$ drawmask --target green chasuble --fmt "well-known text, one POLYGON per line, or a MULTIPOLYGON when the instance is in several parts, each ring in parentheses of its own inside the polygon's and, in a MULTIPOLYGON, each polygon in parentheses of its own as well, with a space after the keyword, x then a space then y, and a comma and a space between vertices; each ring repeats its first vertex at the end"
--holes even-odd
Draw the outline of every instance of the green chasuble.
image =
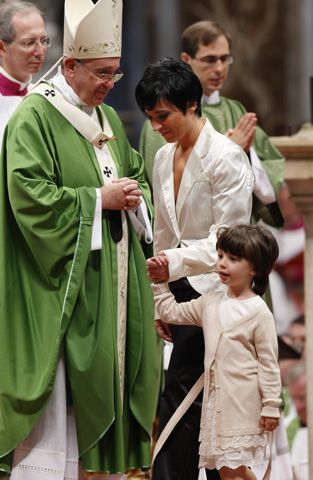
MULTIPOLYGON (((28 434, 45 408, 52 392, 61 344, 64 345, 67 371, 76 418, 79 453, 85 470, 115 473, 150 465, 150 435, 159 393, 158 337, 155 330, 153 293, 146 275, 146 254, 150 255, 149 246, 139 240, 128 218, 128 282, 123 403, 121 397, 117 341, 117 247, 111 237, 106 210, 102 212, 102 250, 90 251, 92 230, 96 201, 95 187, 102 187, 103 181, 93 146, 41 95, 33 94, 26 98, 11 118, 5 131, 0 170, 0 235, 0 354, 1 362, 0 391, 0 478, 9 473, 13 450, 28 434)), ((120 176, 139 180, 150 215, 152 211, 149 187, 142 179, 143 161, 139 154, 130 147, 120 120, 112 108, 103 104, 102 108, 116 139, 107 143, 120 176)))
MULTIPOLYGON (((274 189, 276 196, 280 188, 284 179, 284 158, 272 143, 264 131, 258 126, 255 135, 253 146, 274 189)), ((247 112, 241 103, 221 96, 218 104, 201 104, 202 116, 208 118, 216 130, 224 135, 229 129, 234 128, 242 116, 247 112)), ((151 187, 152 185, 152 178, 153 162, 155 154, 166 142, 159 132, 154 132, 148 120, 144 124, 140 139, 139 150, 143 157, 145 162, 145 176, 151 187)), ((268 224, 280 229, 283 225, 283 219, 277 202, 267 205, 263 204, 254 194, 253 196, 252 223, 261 219, 268 224)))

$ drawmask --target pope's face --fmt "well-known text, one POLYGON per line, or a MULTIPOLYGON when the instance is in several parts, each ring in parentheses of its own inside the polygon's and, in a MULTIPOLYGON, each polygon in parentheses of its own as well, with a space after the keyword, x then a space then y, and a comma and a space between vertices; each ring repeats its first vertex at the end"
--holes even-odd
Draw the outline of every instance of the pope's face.
POLYGON ((88 106, 93 107, 101 105, 109 91, 113 88, 114 83, 112 78, 102 77, 97 76, 97 74, 106 74, 113 75, 120 66, 120 57, 111 57, 113 58, 93 59, 89 59, 77 61, 73 58, 67 58, 64 63, 65 65, 65 78, 75 92, 88 106))
POLYGON ((191 65, 194 72, 198 77, 202 85, 204 94, 208 95, 212 94, 215 90, 219 90, 222 88, 223 84, 227 77, 230 63, 217 60, 213 66, 209 65, 204 61, 212 57, 221 58, 230 54, 230 47, 227 38, 223 35, 221 35, 213 42, 207 45, 200 44, 194 58, 193 58, 185 53, 182 54, 182 59, 191 65))
POLYGON ((28 13, 15 13, 12 17, 12 22, 16 32, 13 42, 8 45, 4 40, 0 40, 0 53, 2 60, 1 65, 7 73, 20 82, 27 82, 31 74, 35 74, 39 72, 45 59, 46 51, 46 46, 41 45, 40 40, 45 39, 47 36, 43 19, 36 11, 28 13), (30 41, 36 41, 35 46, 29 49, 20 44, 30 41))

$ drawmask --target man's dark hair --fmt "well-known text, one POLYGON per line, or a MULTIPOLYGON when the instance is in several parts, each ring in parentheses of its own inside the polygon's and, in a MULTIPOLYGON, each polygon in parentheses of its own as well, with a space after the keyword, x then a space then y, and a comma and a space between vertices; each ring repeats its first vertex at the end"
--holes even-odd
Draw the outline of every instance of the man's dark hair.
POLYGON ((214 22, 210 21, 199 21, 189 26, 183 31, 181 39, 182 39, 182 51, 194 58, 201 44, 206 46, 217 40, 220 36, 224 36, 227 40, 231 50, 231 40, 230 36, 221 26, 214 22))
POLYGON ((296 324, 305 325, 305 319, 304 315, 301 315, 299 316, 292 321, 291 324, 292 325, 296 324))

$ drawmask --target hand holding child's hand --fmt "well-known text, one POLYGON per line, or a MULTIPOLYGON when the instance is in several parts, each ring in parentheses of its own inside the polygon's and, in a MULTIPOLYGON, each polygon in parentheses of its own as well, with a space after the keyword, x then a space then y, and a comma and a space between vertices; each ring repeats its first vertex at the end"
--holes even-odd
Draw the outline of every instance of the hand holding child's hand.
POLYGON ((262 416, 260 422, 260 426, 266 431, 272 431, 276 429, 278 427, 279 423, 279 418, 265 417, 262 416))
POLYGON ((147 269, 148 273, 147 275, 149 279, 155 283, 168 280, 169 276, 169 272, 168 267, 169 260, 163 252, 159 252, 156 256, 151 258, 147 260, 147 269))

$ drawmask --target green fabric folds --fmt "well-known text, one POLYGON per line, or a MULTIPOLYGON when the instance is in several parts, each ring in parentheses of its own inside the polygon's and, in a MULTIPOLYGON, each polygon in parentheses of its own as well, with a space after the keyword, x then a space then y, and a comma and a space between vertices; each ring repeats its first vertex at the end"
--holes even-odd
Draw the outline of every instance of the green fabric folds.
MULTIPOLYGON (((154 310, 153 294, 146 275, 145 254, 151 247, 139 241, 129 221, 128 298, 124 408, 121 404, 116 341, 117 331, 117 258, 116 245, 111 238, 106 212, 102 211, 103 246, 101 250, 90 252, 91 237, 96 198, 95 187, 102 187, 102 178, 93 148, 46 99, 39 95, 31 95, 25 99, 10 120, 5 132, 1 159, 0 184, 1 205, 0 210, 0 323, 1 327, 0 354, 2 369, 0 379, 0 478, 10 471, 10 464, 13 450, 29 433, 47 404, 52 392, 61 343, 65 346, 67 372, 76 415, 79 448, 84 470, 120 473, 129 468, 150 466, 150 433, 155 413, 159 389, 159 341, 153 324, 154 310)), ((149 188, 142 179, 143 163, 139 154, 131 149, 120 120, 112 108, 102 105, 103 110, 117 139, 108 144, 118 162, 117 167, 119 175, 138 179, 151 215, 152 209, 149 188)))

